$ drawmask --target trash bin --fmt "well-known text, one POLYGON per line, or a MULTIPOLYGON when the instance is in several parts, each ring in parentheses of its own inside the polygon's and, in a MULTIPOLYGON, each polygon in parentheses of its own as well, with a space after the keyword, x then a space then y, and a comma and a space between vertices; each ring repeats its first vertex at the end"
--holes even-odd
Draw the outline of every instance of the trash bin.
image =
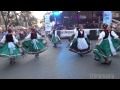
POLYGON ((90 30, 90 32, 89 39, 92 40, 97 40, 98 39, 97 30, 90 30))

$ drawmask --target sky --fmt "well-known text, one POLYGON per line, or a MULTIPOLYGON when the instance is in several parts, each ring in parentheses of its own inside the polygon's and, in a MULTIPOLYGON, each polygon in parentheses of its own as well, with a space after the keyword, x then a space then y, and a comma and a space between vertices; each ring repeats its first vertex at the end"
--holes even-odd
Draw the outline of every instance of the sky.
MULTIPOLYGON (((41 19, 42 19, 45 13, 48 12, 52 12, 50 11, 30 11, 32 12, 32 16, 33 14, 36 18, 41 19)), ((15 11, 19 13, 21 11, 15 11)), ((60 13, 62 12, 61 10, 60 13)))
MULTIPOLYGON (((32 12, 32 16, 33 14, 36 18, 41 19, 42 19, 44 15, 47 11, 30 11, 32 12)), ((16 11, 19 13, 21 11, 16 11)))
MULTIPOLYGON (((31 11, 33 16, 34 16, 38 19, 40 20, 43 19, 44 14, 48 11, 31 11)), ((39 24, 38 22, 38 26, 41 26, 40 22, 39 24)), ((16 11, 18 13, 21 11, 16 11)))
POLYGON ((47 11, 30 11, 32 12, 32 16, 33 14, 36 18, 41 19, 42 19, 44 15, 47 11))
MULTIPOLYGON (((31 11, 33 16, 34 16, 38 19, 40 20, 43 19, 44 14, 47 12, 52 12, 50 11, 31 11)), ((39 26, 41 26, 39 22, 38 25, 39 26)), ((21 11, 16 11, 18 13, 21 11)), ((60 13, 62 12, 61 10, 60 13)))

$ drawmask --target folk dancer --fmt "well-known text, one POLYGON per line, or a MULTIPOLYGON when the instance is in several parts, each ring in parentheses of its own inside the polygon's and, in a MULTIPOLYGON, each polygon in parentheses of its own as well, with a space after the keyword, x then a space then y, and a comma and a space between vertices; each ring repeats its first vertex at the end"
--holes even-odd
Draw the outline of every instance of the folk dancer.
POLYGON ((2 45, 1 47, 0 45, 0 56, 2 57, 6 57, 10 58, 10 64, 15 63, 15 58, 20 57, 18 56, 22 56, 22 55, 19 49, 18 40, 16 38, 13 34, 11 29, 8 29, 8 34, 3 36, 2 40, 0 42, 2 45))
POLYGON ((58 44, 61 44, 61 40, 59 36, 57 34, 57 30, 53 29, 49 34, 49 36, 48 36, 53 44, 54 44, 54 47, 57 47, 58 44), (51 38, 50 36, 51 34, 51 38))
POLYGON ((80 26, 80 28, 78 28, 78 30, 75 34, 73 41, 72 40, 69 46, 69 50, 78 54, 82 57, 83 57, 83 54, 86 54, 91 52, 92 50, 92 46, 90 40, 88 39, 86 34, 83 29, 83 26, 80 26))
POLYGON ((46 43, 43 43, 43 39, 44 40, 35 30, 36 29, 31 29, 31 34, 30 32, 26 38, 25 36, 25 38, 22 42, 22 47, 25 52, 29 54, 35 54, 35 57, 39 57, 39 53, 41 53, 47 49, 47 47, 46 43))
POLYGON ((112 30, 110 29, 112 29, 110 25, 109 28, 107 24, 103 24, 103 29, 105 30, 100 33, 100 34, 94 50, 93 51, 93 52, 95 56, 95 60, 98 61, 99 61, 103 64, 109 64, 110 65, 112 61, 110 60, 110 56, 113 55, 114 56, 118 54, 115 52, 120 50, 120 43, 119 36, 112 30))

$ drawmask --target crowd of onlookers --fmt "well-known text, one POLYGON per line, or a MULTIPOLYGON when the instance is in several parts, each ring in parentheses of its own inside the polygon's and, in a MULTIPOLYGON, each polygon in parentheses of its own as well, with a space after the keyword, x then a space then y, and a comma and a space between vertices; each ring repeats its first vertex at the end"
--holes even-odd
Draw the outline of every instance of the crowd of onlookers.
MULTIPOLYGON (((19 29, 14 29, 14 26, 13 28, 9 27, 8 28, 8 29, 12 29, 13 34, 15 35, 18 40, 24 39, 31 31, 31 29, 30 28, 26 29, 21 29, 23 28, 19 29)), ((7 34, 7 30, 3 30, 5 31, 1 31, 0 34, 0 39, 5 35, 7 34)), ((41 29, 39 28, 35 28, 36 32, 39 34, 41 34, 41 29)))

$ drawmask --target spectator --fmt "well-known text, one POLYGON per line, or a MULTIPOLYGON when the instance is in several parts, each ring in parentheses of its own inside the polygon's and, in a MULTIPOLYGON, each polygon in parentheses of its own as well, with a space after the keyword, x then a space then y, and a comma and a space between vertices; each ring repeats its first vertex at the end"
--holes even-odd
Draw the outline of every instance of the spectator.
POLYGON ((85 26, 85 28, 90 28, 90 25, 88 21, 85 26))
POLYGON ((3 31, 2 36, 7 35, 7 31, 3 31))
POLYGON ((94 20, 90 27, 91 28, 98 28, 98 26, 95 22, 94 20))

